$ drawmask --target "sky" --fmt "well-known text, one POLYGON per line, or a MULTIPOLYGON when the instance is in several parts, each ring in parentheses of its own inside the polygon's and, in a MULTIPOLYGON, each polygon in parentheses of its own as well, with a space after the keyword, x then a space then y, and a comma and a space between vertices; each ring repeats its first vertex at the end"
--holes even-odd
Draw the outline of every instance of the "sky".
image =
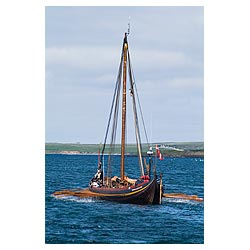
MULTIPOLYGON (((119 65, 121 48, 124 34, 127 30, 129 21, 131 29, 128 39, 132 64, 147 131, 150 142, 204 141, 204 7, 87 7, 46 7, 45 12, 45 82, 45 142, 62 142, 99 143, 103 141, 104 137, 119 65)), ((132 135, 127 138, 132 141, 132 135)))

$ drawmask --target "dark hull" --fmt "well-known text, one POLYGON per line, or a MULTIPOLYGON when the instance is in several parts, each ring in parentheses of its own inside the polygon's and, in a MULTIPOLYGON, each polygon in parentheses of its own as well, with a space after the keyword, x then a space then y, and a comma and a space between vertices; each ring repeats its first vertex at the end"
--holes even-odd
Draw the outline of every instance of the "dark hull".
POLYGON ((159 196, 162 196, 162 192, 160 192, 160 188, 161 188, 159 183, 156 183, 155 189, 155 193, 153 201, 153 204, 161 204, 161 198, 163 198, 159 196))
POLYGON ((140 205, 147 204, 159 204, 159 195, 160 197, 159 188, 159 184, 158 184, 156 179, 154 178, 153 180, 147 183, 142 184, 142 185, 135 188, 104 188, 106 187, 100 188, 89 188, 90 191, 97 194, 99 199, 123 203, 142 204, 140 205))

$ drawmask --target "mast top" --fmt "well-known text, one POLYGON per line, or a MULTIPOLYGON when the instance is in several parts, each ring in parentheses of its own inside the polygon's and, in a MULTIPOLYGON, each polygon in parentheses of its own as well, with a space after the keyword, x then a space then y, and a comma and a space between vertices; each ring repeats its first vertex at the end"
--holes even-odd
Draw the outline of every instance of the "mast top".
POLYGON ((124 44, 125 44, 129 43, 127 42, 127 38, 128 34, 125 32, 124 40, 124 44))
POLYGON ((125 31, 125 34, 124 41, 127 42, 127 37, 130 33, 130 23, 128 23, 128 29, 126 33, 125 31))

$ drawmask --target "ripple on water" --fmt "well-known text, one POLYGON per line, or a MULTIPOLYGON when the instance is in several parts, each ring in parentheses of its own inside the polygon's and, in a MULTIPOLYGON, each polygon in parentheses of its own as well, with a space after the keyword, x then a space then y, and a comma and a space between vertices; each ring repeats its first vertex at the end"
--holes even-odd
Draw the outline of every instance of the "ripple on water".
MULTIPOLYGON (((55 244, 71 244, 128 243, 137 244, 152 243, 150 244, 158 243, 163 244, 204 243, 204 204, 198 202, 179 199, 163 199, 162 205, 148 206, 144 206, 129 204, 121 204, 98 200, 92 198, 82 199, 73 196, 63 197, 54 197, 50 195, 57 190, 70 189, 88 186, 89 181, 96 170, 97 157, 84 155, 80 156, 60 156, 46 155, 46 191, 45 200, 46 216, 45 239, 46 243, 55 244)), ((160 162, 157 167, 159 172, 163 172, 163 181, 168 192, 184 193, 197 195, 204 198, 203 189, 203 173, 204 161, 185 158, 167 158, 160 162)), ((137 163, 137 159, 131 156, 130 161, 130 167, 137 163)))

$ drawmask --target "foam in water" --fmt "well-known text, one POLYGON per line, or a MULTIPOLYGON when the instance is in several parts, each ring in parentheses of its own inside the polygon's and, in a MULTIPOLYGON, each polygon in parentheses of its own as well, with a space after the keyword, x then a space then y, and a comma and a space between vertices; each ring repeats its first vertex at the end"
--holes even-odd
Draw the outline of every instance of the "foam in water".
POLYGON ((198 202, 184 199, 172 198, 170 199, 168 199, 167 202, 170 203, 183 203, 187 204, 196 205, 198 204, 198 202))
POLYGON ((70 201, 82 203, 88 203, 95 202, 95 199, 91 198, 82 198, 82 199, 77 197, 71 196, 59 195, 55 196, 53 195, 51 196, 57 199, 70 201))

